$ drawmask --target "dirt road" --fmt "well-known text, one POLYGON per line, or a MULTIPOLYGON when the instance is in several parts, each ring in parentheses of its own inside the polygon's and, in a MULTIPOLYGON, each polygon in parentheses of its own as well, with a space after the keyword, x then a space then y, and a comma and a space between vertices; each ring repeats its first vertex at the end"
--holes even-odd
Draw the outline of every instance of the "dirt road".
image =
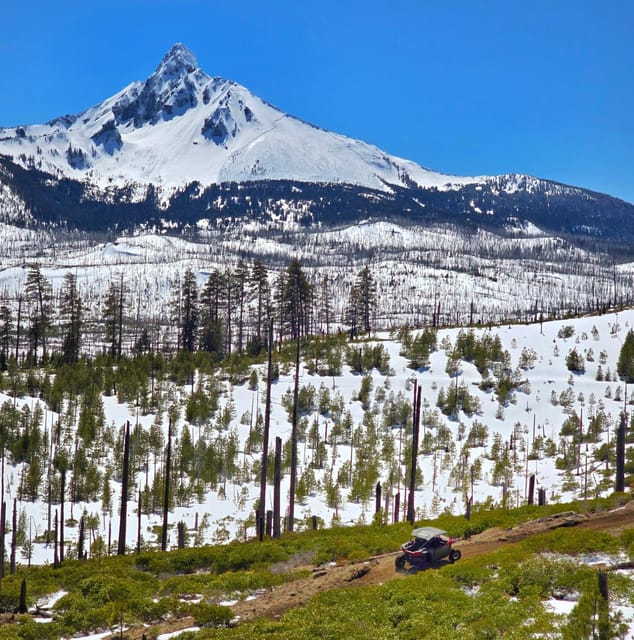
MULTIPOLYGON (((394 562, 397 553, 390 553, 362 563, 316 569, 311 577, 279 586, 253 600, 240 602, 232 608, 242 623, 260 617, 278 618, 289 608, 306 604, 308 600, 318 593, 331 589, 382 584, 390 580, 404 577, 408 574, 396 572, 394 562)), ((590 529, 614 531, 615 533, 625 528, 634 527, 634 501, 630 501, 625 508, 613 511, 580 515, 570 512, 528 523, 507 530, 499 529, 490 529, 467 540, 460 540, 454 544, 461 552, 463 558, 473 557, 490 552, 504 545, 511 544, 527 537, 563 526, 577 526, 590 529)))
MULTIPOLYGON (((361 562, 352 564, 313 568, 311 576, 275 587, 253 599, 240 601, 232 609, 239 624, 263 617, 277 619, 291 608, 304 605, 317 594, 332 589, 351 588, 359 586, 379 585, 394 579, 402 579, 406 574, 396 572, 394 562, 396 553, 390 553, 361 562)), ((460 550, 464 559, 490 552, 504 545, 512 544, 525 538, 563 526, 575 526, 595 530, 603 530, 617 533, 626 528, 634 527, 634 501, 630 501, 626 506, 616 510, 580 515, 573 512, 568 512, 526 523, 511 529, 490 529, 468 539, 457 541, 454 546, 460 550)), ((160 633, 172 632, 193 626, 194 622, 190 617, 170 621, 160 626, 160 633)), ((144 629, 130 629, 126 635, 132 640, 141 640, 144 629)))

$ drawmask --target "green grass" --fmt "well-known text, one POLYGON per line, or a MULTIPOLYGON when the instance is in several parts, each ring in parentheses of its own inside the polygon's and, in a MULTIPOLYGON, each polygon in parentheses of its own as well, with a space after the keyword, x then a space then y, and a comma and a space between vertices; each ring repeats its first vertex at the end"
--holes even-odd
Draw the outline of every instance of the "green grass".
MULTIPOLYGON (((126 625, 141 622, 151 625, 169 615, 192 615, 200 624, 223 625, 231 611, 216 604, 224 597, 238 597, 307 575, 302 565, 364 558, 397 550, 413 528, 407 522, 384 527, 377 525, 347 527, 283 534, 282 539, 185 549, 166 553, 152 552, 87 561, 65 561, 62 567, 18 567, 17 574, 4 577, 0 594, 0 607, 9 612, 17 606, 22 578, 26 578, 28 602, 63 589, 68 592, 55 606, 56 620, 52 624, 36 625, 27 617, 17 617, 14 624, 0 626, 0 640, 36 638, 46 640, 113 627, 123 621, 126 625), (200 604, 191 604, 180 597, 197 594, 203 598, 200 604)), ((634 548, 634 528, 617 537, 601 532, 567 528, 527 539, 484 556, 461 561, 440 571, 428 571, 378 587, 326 593, 314 598, 307 606, 288 612, 280 621, 259 621, 232 629, 204 629, 196 638, 252 638, 266 636, 277 638, 348 638, 369 635, 379 638, 525 638, 531 633, 550 633, 558 623, 540 604, 555 590, 590 590, 596 579, 596 571, 541 555, 545 552, 566 555, 600 551, 613 554, 622 551, 632 555, 634 548)), ((505 528, 567 510, 603 510, 622 502, 623 496, 589 502, 515 509, 474 510, 470 522, 461 517, 444 515, 435 520, 415 523, 440 526, 456 538, 492 527, 505 528)), ((634 599, 631 580, 615 578, 610 585, 621 597, 634 599)))

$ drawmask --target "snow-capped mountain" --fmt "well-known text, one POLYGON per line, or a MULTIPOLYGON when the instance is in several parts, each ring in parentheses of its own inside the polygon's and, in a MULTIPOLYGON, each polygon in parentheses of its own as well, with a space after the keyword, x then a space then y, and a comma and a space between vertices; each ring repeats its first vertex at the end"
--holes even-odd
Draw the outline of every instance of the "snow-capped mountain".
POLYGON ((325 183, 347 183, 385 190, 389 185, 430 187, 475 182, 479 179, 452 177, 426 170, 413 163, 390 156, 374 146, 314 127, 277 109, 254 95, 241 85, 218 77, 212 78, 201 70, 193 54, 183 44, 176 44, 165 56, 154 73, 144 82, 134 82, 115 95, 77 115, 58 118, 44 125, 26 126, 0 130, 0 152, 10 156, 25 167, 34 165, 43 171, 93 183, 100 186, 122 186, 131 182, 161 186, 170 190, 195 181, 202 185, 257 180, 294 180, 325 183))
POLYGON ((388 154, 371 145, 311 125, 272 106, 235 82, 206 75, 185 45, 176 44, 146 81, 133 82, 115 95, 77 115, 60 117, 46 124, 0 128, 0 222, 31 226, 41 224, 91 230, 154 228, 207 228, 246 218, 285 224, 321 225, 354 223, 367 218, 409 221, 420 224, 451 223, 506 233, 506 229, 532 225, 550 233, 628 243, 634 240, 634 205, 605 195, 524 175, 459 177, 442 174, 388 154))

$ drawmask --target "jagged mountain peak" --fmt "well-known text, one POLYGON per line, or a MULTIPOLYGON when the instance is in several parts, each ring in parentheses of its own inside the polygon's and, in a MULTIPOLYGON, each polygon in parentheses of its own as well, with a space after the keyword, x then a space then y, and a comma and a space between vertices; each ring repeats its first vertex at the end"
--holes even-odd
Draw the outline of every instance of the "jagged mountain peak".
POLYGON ((474 178, 460 178, 429 171, 414 163, 389 155, 372 145, 315 127, 276 108, 254 95, 245 87, 220 77, 211 77, 201 69, 193 53, 183 43, 177 43, 168 51, 152 74, 144 81, 133 82, 115 95, 77 115, 42 126, 36 125, 8 132, 0 141, 0 152, 26 166, 34 166, 49 172, 88 181, 100 187, 131 184, 154 185, 172 192, 194 182, 204 185, 255 180, 297 180, 302 182, 351 184, 389 191, 392 185, 444 186, 472 182, 474 178))
POLYGON ((181 84, 186 84, 193 87, 203 85, 211 79, 200 68, 194 54, 183 44, 177 43, 167 53, 151 76, 146 80, 145 85, 158 94, 177 87, 181 84))
POLYGON ((167 73, 176 75, 180 75, 183 71, 189 73, 199 68, 197 60, 192 51, 182 43, 175 43, 165 55, 156 70, 156 74, 167 73))
POLYGON ((142 90, 119 108, 113 108, 117 124, 133 122, 135 127, 152 124, 181 115, 199 103, 200 95, 212 79, 201 70, 193 53, 184 44, 176 43, 163 58, 155 71, 143 84, 142 90))

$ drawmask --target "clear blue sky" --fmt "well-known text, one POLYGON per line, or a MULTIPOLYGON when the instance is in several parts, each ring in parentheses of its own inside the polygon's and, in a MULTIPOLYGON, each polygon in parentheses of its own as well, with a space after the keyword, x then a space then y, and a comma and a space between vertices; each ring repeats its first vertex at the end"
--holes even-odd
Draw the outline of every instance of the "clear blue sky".
POLYGON ((629 0, 487 0, 239 0, 232 2, 209 0, 112 0, 108 2, 65 0, 0 1, 0 126, 41 123, 65 113, 76 113, 110 96, 133 80, 145 80, 175 41, 188 45, 207 74, 235 80, 279 108, 319 126, 372 143, 386 151, 443 172, 466 175, 520 172, 599 190, 634 203, 634 3, 629 0))

